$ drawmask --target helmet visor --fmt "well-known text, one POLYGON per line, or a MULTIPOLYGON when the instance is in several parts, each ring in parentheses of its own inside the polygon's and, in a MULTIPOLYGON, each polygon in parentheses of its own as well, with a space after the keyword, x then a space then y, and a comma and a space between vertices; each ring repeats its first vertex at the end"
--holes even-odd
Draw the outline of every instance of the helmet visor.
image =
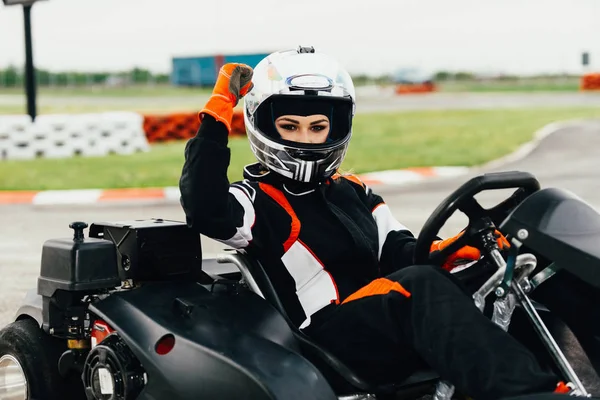
POLYGON ((311 95, 274 95, 261 104, 256 113, 257 128, 267 137, 281 144, 314 149, 322 147, 328 147, 345 138, 350 134, 352 119, 352 103, 350 99, 336 98, 329 98, 325 96, 311 95), (302 116, 323 115, 329 119, 329 133, 325 142, 321 144, 302 144, 282 139, 277 129, 275 121, 280 117, 286 115, 302 116))

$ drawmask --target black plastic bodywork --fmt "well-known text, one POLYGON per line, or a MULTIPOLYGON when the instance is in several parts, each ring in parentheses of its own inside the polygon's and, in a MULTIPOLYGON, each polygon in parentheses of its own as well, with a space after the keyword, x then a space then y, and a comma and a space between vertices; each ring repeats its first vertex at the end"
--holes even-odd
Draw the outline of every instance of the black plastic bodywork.
POLYGON ((31 288, 33 289, 28 290, 23 301, 15 314, 14 321, 16 321, 27 318, 31 318, 35 320, 41 328, 42 327, 43 321, 42 311, 43 307, 43 303, 42 296, 39 295, 36 288, 31 288))
POLYGON ((201 267, 202 257, 200 235, 193 231, 183 222, 159 219, 93 223, 90 227, 89 234, 91 238, 103 239, 109 243, 113 243, 116 248, 116 252, 119 277, 123 280, 131 279, 135 282, 169 280, 179 279, 184 280, 199 278, 201 267))
POLYGON ((121 282, 118 276, 115 245, 109 241, 91 238, 80 240, 75 240, 71 238, 52 239, 45 242, 42 251, 40 275, 38 279, 38 293, 45 297, 52 297, 56 290, 61 290, 75 292, 91 291, 120 286, 121 282))
POLYGON ((38 281, 37 293, 42 296, 42 324, 44 331, 63 338, 76 339, 82 335, 84 329, 83 324, 86 307, 82 300, 85 296, 102 292, 115 288, 121 285, 118 271, 115 245, 109 241, 92 238, 84 238, 82 233, 84 223, 75 223, 77 227, 73 238, 55 239, 47 241, 43 244, 40 275, 38 281))
POLYGON ((276 310, 256 294, 246 291, 235 293, 213 293, 202 285, 189 282, 157 282, 129 291, 118 292, 90 306, 90 311, 106 321, 116 330, 137 357, 148 374, 148 382, 139 399, 167 398, 171 400, 212 398, 228 399, 336 399, 335 395, 325 379, 315 367, 299 354, 296 341, 286 322, 276 310), (157 355, 155 348, 157 341, 168 333, 175 336, 175 347, 166 355, 157 355))
POLYGON ((590 284, 600 287, 600 214, 588 204, 575 195, 568 191, 555 188, 548 188, 539 191, 530 196, 515 209, 500 226, 501 231, 521 240, 523 244, 556 263, 560 267, 566 269, 590 284))

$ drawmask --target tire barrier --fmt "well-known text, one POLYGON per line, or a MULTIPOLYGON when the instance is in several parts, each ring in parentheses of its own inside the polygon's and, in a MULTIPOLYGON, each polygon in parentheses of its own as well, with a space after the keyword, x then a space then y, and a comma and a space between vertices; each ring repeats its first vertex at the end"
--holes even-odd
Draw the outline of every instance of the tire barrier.
MULTIPOLYGON (((147 139, 149 143, 177 140, 186 140, 196 135, 200 125, 198 114, 194 113, 177 113, 162 115, 145 115, 144 118, 143 126, 147 139)), ((245 136, 245 126, 242 112, 235 112, 233 116, 232 125, 231 136, 245 136)))
POLYGON ((4 160, 46 158, 64 158, 76 156, 104 156, 110 154, 131 154, 137 152, 150 150, 143 128, 143 117, 137 113, 129 112, 111 112, 94 114, 59 114, 39 115, 33 123, 30 117, 21 115, 7 116, 0 116, 0 159, 4 160))
POLYGON ((592 73, 584 75, 583 75, 581 79, 581 90, 587 91, 588 90, 600 90, 600 73, 592 73))
POLYGON ((398 84, 395 89, 395 93, 399 95, 405 94, 422 93, 428 93, 436 91, 436 87, 435 84, 428 82, 418 84, 398 84))
POLYGON ((197 132, 199 125, 197 114, 193 113, 176 113, 165 115, 144 115, 143 128, 148 141, 151 143, 185 139, 193 137, 197 132))

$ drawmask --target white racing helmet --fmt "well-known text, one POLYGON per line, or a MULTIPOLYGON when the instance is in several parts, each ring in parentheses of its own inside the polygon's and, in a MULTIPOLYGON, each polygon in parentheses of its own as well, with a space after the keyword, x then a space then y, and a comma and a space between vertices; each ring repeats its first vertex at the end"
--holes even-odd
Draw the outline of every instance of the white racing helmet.
POLYGON ((332 58, 322 53, 315 52, 314 48, 299 47, 298 49, 281 51, 270 54, 255 67, 252 81, 254 85, 244 99, 244 121, 251 148, 258 161, 269 170, 291 179, 302 182, 318 182, 332 176, 340 166, 345 156, 352 133, 352 121, 355 111, 355 89, 350 75, 332 58), (274 120, 283 114, 302 115, 323 114, 329 116, 330 124, 330 132, 324 144, 305 144, 282 139, 276 129, 274 120))

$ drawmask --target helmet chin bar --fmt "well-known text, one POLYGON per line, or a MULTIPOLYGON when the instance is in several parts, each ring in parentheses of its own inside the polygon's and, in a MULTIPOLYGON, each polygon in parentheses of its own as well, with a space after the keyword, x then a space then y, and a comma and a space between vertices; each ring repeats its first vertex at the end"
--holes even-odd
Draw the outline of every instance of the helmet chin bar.
MULTIPOLYGON (((332 176, 337 170, 341 164, 344 158, 350 137, 349 135, 345 140, 331 146, 326 146, 314 149, 314 150, 302 148, 295 149, 285 145, 277 143, 267 138, 258 136, 260 132, 249 136, 249 140, 252 151, 259 162, 269 170, 279 174, 289 179, 305 183, 314 183, 322 181, 332 176)), ((254 128, 247 128, 249 131, 254 128)))

